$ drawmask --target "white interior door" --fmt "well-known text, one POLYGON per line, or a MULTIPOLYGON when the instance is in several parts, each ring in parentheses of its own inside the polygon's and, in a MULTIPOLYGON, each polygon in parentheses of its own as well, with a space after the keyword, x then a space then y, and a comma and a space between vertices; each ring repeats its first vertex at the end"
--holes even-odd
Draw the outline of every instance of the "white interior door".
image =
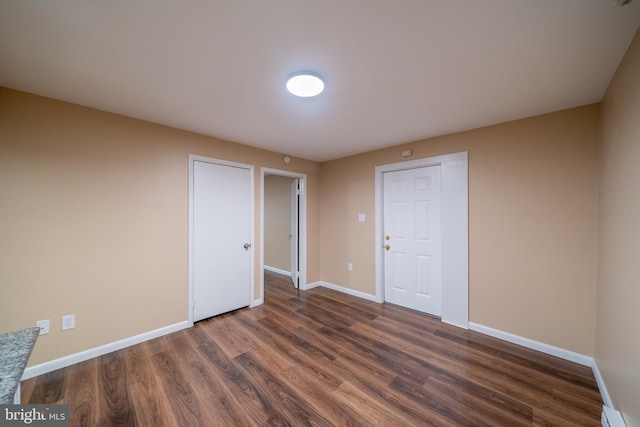
POLYGON ((384 173, 383 182, 383 221, 385 253, 384 266, 384 285, 386 301, 438 316, 441 316, 441 299, 442 287, 441 270, 440 165, 420 168, 384 173))
POLYGON ((295 288, 299 288, 299 207, 299 179, 293 179, 291 186, 291 234, 290 232, 291 240, 291 278, 295 288))
POLYGON ((250 305, 251 293, 251 219, 252 175, 250 169, 200 161, 194 161, 193 168, 193 285, 194 321, 200 320, 250 305))

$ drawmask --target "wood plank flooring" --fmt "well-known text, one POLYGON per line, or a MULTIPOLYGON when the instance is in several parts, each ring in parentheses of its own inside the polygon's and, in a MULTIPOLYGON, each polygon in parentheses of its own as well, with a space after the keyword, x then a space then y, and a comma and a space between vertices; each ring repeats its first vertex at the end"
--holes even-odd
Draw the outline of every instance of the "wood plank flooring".
POLYGON ((197 323, 193 329, 184 330, 25 381, 22 386, 23 403, 65 403, 70 405, 71 425, 78 426, 377 426, 468 426, 479 425, 502 426, 599 426, 602 402, 591 369, 441 323, 438 319, 388 304, 378 304, 322 288, 296 292, 286 277, 265 271, 265 304, 252 309, 244 309, 197 323))

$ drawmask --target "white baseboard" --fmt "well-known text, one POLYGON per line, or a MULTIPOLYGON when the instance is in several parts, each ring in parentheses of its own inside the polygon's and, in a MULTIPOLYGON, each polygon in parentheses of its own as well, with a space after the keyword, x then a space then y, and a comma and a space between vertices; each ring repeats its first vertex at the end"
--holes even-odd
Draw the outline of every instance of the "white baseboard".
POLYGON ((305 284, 307 285, 301 286, 300 285, 300 290, 308 290, 317 287, 322 286, 322 282, 314 282, 310 283, 305 284))
POLYGON ((547 354, 551 355, 589 367, 593 367, 593 358, 582 354, 550 345, 513 334, 470 322, 469 329, 490 336, 547 354))
POLYGON ((326 282, 321 281, 306 285, 305 290, 310 289, 314 287, 320 286, 354 296, 375 302, 379 302, 375 295, 368 294, 363 292, 344 287, 326 282))
POLYGON ((264 302, 264 298, 260 298, 253 301, 253 302, 250 306, 250 308, 252 308, 263 304, 264 302))
POLYGON ((164 327, 97 347, 73 354, 37 365, 26 368, 23 375, 22 380, 24 380, 91 359, 115 351, 137 344, 165 335, 190 327, 188 321, 184 321, 164 327))
POLYGON ((614 408, 612 400, 608 392, 604 379, 601 374, 596 361, 593 357, 588 356, 519 336, 509 333, 474 323, 470 322, 468 329, 496 338, 547 354, 551 355, 586 366, 591 368, 604 404, 607 408, 614 408))
POLYGON ((266 270, 276 273, 288 276, 289 277, 291 277, 291 271, 288 271, 273 267, 272 267, 265 265, 264 268, 266 270))
POLYGON ((608 391, 601 373, 598 367, 596 360, 594 359, 591 367, 599 389, 604 405, 608 407, 613 408, 613 403, 608 391))
POLYGON ((617 427, 626 427, 626 423, 621 413, 618 411, 610 407, 604 406, 601 419, 602 423, 602 426, 617 427))

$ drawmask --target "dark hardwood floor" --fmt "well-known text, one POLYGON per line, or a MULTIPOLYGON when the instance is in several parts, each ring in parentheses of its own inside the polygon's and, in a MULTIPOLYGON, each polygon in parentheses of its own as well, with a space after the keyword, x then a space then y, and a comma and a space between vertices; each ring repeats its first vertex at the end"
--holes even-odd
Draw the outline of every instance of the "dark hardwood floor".
POLYGON ((437 319, 388 304, 378 304, 322 288, 299 292, 293 289, 288 278, 265 271, 265 304, 252 309, 244 309, 197 323, 194 327, 25 381, 22 386, 22 403, 69 403, 72 426, 261 426, 266 425, 313 426, 398 426, 431 425, 462 426, 480 425, 503 426, 556 425, 599 426, 602 402, 591 369, 442 323, 437 319))

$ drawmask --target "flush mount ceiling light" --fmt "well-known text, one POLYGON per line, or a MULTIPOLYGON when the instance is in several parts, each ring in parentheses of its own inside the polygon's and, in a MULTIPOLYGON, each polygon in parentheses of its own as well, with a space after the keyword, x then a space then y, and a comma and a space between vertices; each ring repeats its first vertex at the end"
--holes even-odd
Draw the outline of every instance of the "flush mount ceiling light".
POLYGON ((292 74, 288 77, 286 86, 288 91, 294 95, 301 97, 311 97, 319 95, 324 89, 324 82, 321 76, 315 72, 307 71, 301 71, 292 74))

